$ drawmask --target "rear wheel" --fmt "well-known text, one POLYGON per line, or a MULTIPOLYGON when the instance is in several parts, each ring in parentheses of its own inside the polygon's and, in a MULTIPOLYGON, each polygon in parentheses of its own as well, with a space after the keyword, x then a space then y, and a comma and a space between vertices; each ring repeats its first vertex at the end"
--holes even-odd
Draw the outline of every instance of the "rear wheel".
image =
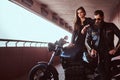
POLYGON ((40 64, 35 66, 31 69, 31 70, 29 74, 29 80, 58 80, 58 72, 57 74, 56 69, 50 66, 51 67, 46 67, 48 66, 41 64, 43 65, 40 64))

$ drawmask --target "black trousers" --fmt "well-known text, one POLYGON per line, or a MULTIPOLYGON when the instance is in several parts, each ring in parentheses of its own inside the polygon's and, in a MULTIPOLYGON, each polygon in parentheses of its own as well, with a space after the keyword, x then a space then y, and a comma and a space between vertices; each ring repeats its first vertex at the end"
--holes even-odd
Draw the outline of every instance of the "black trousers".
POLYGON ((98 71, 100 75, 100 80, 110 80, 111 78, 111 73, 110 75, 111 71, 111 68, 110 70, 111 66, 111 55, 110 57, 109 53, 105 53, 101 52, 103 53, 99 53, 99 58, 98 71))

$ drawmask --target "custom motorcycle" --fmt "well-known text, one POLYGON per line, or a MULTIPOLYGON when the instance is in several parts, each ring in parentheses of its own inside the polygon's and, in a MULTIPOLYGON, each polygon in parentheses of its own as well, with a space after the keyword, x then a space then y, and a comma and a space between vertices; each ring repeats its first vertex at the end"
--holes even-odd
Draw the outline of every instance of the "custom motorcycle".
MULTIPOLYGON (((60 57, 60 61, 64 70, 65 80, 99 80, 99 74, 97 73, 96 66, 92 67, 94 66, 91 67, 91 65, 88 61, 87 63, 83 58, 83 60, 82 62, 79 62, 79 58, 77 62, 76 60, 76 56, 77 58, 79 57, 75 55, 77 55, 73 48, 72 49, 70 48, 64 47, 63 48, 64 44, 69 43, 66 41, 68 37, 66 35, 65 37, 60 39, 54 43, 48 43, 48 50, 53 52, 49 61, 50 62, 44 62, 42 61, 40 62, 31 69, 29 73, 29 80, 59 80, 59 76, 58 76, 59 74, 55 67, 54 67, 53 63, 55 56, 59 56, 60 57)), ((114 59, 113 57, 112 62, 112 64, 111 71, 112 76, 111 80, 120 80, 120 58, 116 58, 114 59)), ((120 52, 119 48, 118 50, 118 54, 120 52)), ((94 60, 98 59, 99 58, 95 58, 94 60)), ((76 49, 75 46, 74 48, 76 49)))

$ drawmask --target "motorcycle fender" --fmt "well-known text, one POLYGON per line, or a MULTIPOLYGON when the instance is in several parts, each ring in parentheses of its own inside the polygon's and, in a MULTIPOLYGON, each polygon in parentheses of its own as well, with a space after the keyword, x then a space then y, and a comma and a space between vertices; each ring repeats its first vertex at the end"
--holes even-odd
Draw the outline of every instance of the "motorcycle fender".
POLYGON ((111 61, 118 60, 120 60, 120 55, 118 56, 116 56, 111 59, 111 61))
POLYGON ((48 65, 48 63, 46 62, 38 62, 37 66, 43 66, 47 69, 52 70, 54 71, 56 75, 58 75, 58 71, 56 69, 53 65, 48 65))

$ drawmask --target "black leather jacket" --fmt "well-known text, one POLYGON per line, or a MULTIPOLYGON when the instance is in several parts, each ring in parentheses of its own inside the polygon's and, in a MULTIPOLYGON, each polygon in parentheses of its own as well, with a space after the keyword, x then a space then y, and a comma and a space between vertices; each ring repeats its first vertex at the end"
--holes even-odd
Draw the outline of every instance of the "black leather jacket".
POLYGON ((120 43, 120 31, 116 26, 115 24, 111 23, 102 22, 104 23, 102 24, 101 28, 90 27, 87 32, 87 34, 85 40, 85 44, 88 50, 90 51, 91 49, 100 50, 108 51, 112 49, 114 49, 114 36, 115 34, 118 38, 119 39, 118 44, 120 43))
POLYGON ((79 25, 79 30, 74 30, 72 34, 72 36, 71 43, 72 43, 79 47, 80 50, 82 51, 86 50, 85 43, 86 32, 85 34, 81 34, 81 31, 85 25, 90 24, 90 25, 93 24, 93 20, 90 18, 86 18, 85 22, 84 20, 84 25, 79 25))

